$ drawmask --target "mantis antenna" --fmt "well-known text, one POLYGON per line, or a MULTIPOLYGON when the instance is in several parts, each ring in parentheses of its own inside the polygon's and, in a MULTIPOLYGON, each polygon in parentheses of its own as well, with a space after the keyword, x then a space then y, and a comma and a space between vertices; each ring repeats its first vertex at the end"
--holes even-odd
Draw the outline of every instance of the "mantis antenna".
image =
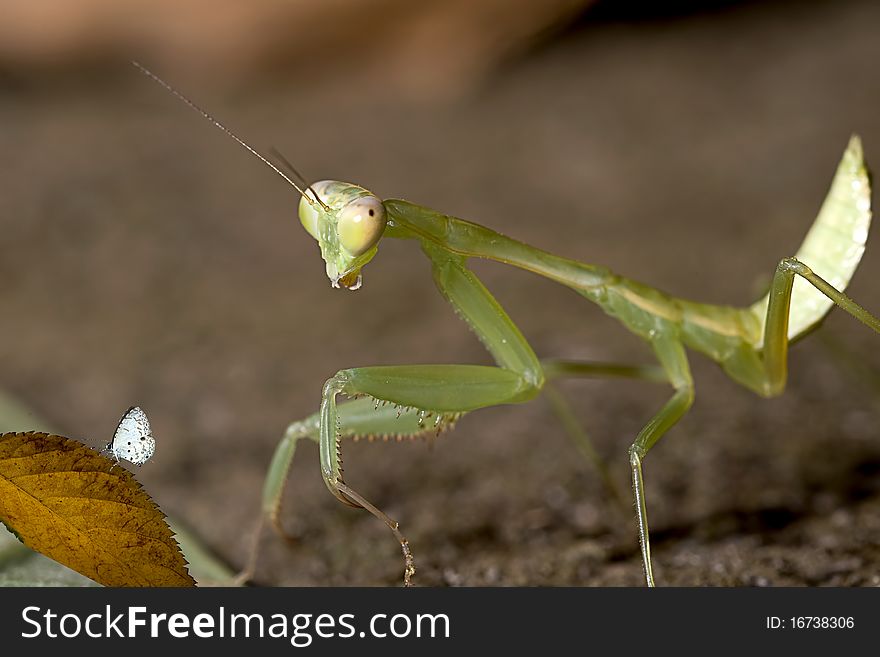
MULTIPOLYGON (((313 206, 317 202, 325 211, 330 212, 330 208, 322 201, 311 186, 305 185, 314 195, 314 200, 295 182, 271 162, 206 111, 161 78, 133 59, 131 63, 143 73, 162 86, 169 92, 205 118, 257 158, 281 177, 296 190, 313 206)), ((301 178, 303 177, 291 166, 292 170, 301 178)))
POLYGON ((291 171, 308 190, 311 191, 317 201, 323 206, 327 212, 331 211, 329 207, 321 201, 316 191, 312 185, 308 184, 305 178, 281 152, 276 147, 271 147, 269 152, 274 157, 291 171))
POLYGON ((271 147, 269 153, 284 165, 300 180, 300 182, 318 198, 316 192, 312 186, 307 183, 304 177, 282 153, 276 147, 271 147))

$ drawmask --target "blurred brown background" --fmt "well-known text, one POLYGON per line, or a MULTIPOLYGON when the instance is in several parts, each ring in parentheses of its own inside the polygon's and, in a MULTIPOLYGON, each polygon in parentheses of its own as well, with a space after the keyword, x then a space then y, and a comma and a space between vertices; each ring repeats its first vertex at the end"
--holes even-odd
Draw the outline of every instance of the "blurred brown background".
MULTIPOLYGON (((287 422, 315 411, 323 381, 341 367, 386 363, 489 362, 487 355, 433 289, 428 265, 412 244, 384 242, 358 293, 330 289, 316 245, 295 219, 296 197, 274 175, 126 62, 136 56, 263 151, 277 146, 311 179, 338 178, 474 220, 549 250, 597 263, 680 296, 741 306, 755 300, 780 257, 793 254, 812 221, 850 133, 861 133, 869 160, 880 161, 879 5, 865 0, 786 2, 677 2, 659 11, 635 2, 280 2, 3 2, 0 24, 0 308, 0 389, 26 402, 63 433, 103 446, 125 408, 138 403, 149 413, 158 442, 156 457, 136 473, 163 508, 186 523, 234 567, 243 563, 269 457, 287 422)), ((880 548, 879 337, 837 312, 824 329, 793 349, 789 392, 777 400, 763 401, 725 379, 715 364, 693 357, 698 399, 693 410, 647 458, 646 473, 658 582, 665 584, 877 585, 880 548)), ((641 584, 634 520, 618 515, 542 399, 530 404, 475 412, 434 443, 345 445, 347 480, 399 521, 414 548, 420 585, 641 584)), ((285 523, 300 539, 294 547, 268 535, 257 581, 264 584, 399 584, 401 564, 396 544, 370 515, 340 506, 320 482, 317 448, 309 442, 297 452, 285 498, 285 523)), ((542 356, 648 362, 648 348, 575 294, 522 272, 477 262, 474 266, 542 356)), ((625 491, 627 445, 669 393, 646 383, 590 381, 564 386, 625 491)), ((865 307, 880 312, 880 248, 873 237, 850 291, 865 307)))

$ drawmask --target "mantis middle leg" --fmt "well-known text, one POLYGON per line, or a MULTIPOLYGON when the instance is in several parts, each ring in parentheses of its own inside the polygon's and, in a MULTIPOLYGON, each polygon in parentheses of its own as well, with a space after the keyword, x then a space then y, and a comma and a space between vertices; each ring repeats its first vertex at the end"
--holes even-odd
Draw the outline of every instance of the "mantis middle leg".
POLYGON ((654 383, 669 383, 669 379, 662 367, 655 365, 626 365, 614 363, 577 361, 553 359, 541 361, 547 380, 544 389, 544 393, 563 428, 578 449, 597 471, 609 496, 623 516, 629 517, 630 507, 624 500, 606 464, 596 449, 589 435, 577 419, 569 403, 564 396, 552 382, 560 378, 622 378, 647 381, 654 383))
POLYGON ((650 549, 649 532, 642 469, 642 463, 648 452, 670 428, 676 424, 692 405, 694 397, 694 387, 684 346, 680 340, 675 327, 667 325, 657 331, 652 340, 652 346, 675 391, 673 395, 640 432, 630 448, 629 455, 638 525, 640 546, 644 572, 648 586, 654 587, 654 580, 650 549))

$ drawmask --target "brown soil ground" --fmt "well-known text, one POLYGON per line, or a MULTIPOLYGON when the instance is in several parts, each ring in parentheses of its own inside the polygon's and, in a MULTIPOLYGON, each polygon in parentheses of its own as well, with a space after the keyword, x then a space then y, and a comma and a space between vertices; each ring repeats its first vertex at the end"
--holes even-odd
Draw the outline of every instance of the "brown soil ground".
MULTIPOLYGON (((137 474, 165 510, 191 526, 219 555, 238 568, 244 561, 268 461, 287 422, 315 411, 323 381, 340 368, 372 364, 439 362, 489 363, 486 353, 434 290, 426 261, 411 243, 384 243, 357 293, 330 289, 315 245, 294 219, 295 196, 246 154, 124 63, 109 82, 84 76, 73 81, 7 79, 0 91, 0 151, 5 162, 0 190, 0 387, 24 400, 66 434, 104 444, 123 410, 136 402, 149 411, 159 451, 137 474)), ((386 197, 399 196, 482 223, 554 252, 604 265, 682 297, 742 306, 756 298, 780 257, 793 254, 815 214, 851 131, 862 134, 868 156, 880 163, 879 5, 868 2, 763 3, 719 12, 648 21, 587 20, 505 66, 468 97, 434 106, 399 103, 376 84, 349 88, 336 79, 300 84, 283 77, 220 93, 189 80, 185 90, 261 149, 275 144, 310 177, 353 180, 386 197)), ((777 400, 761 400, 727 380, 712 362, 693 356, 698 398, 692 411, 650 454, 645 467, 658 583, 678 585, 875 585, 880 583, 880 338, 838 311, 818 332, 792 349, 789 390, 777 400)), ((419 585, 639 585, 642 578, 633 518, 615 511, 596 476, 560 429, 545 400, 472 413, 434 443, 346 444, 346 479, 401 523, 417 557, 419 585)), ((267 534, 256 582, 269 585, 397 585, 402 566, 394 541, 371 515, 342 506, 323 488, 315 445, 308 443, 296 455, 285 497, 284 524, 299 538, 293 546, 267 534)), ((648 363, 651 355, 642 343, 572 292, 520 271, 478 262, 476 268, 541 355, 648 363)), ((623 490, 627 490, 626 447, 669 392, 660 386, 623 381, 588 381, 563 386, 623 490)), ((866 306, 880 312, 880 248, 873 237, 850 293, 866 306)))

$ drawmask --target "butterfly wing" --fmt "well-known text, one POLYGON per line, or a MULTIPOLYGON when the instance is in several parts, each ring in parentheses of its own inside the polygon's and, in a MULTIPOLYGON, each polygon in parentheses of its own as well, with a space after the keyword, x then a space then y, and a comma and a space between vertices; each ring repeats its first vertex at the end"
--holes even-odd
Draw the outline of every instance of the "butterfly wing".
POLYGON ((155 450, 155 442, 148 419, 144 411, 138 407, 131 407, 122 417, 116 429, 111 446, 112 453, 118 459, 125 459, 137 465, 142 465, 151 457, 155 450))

